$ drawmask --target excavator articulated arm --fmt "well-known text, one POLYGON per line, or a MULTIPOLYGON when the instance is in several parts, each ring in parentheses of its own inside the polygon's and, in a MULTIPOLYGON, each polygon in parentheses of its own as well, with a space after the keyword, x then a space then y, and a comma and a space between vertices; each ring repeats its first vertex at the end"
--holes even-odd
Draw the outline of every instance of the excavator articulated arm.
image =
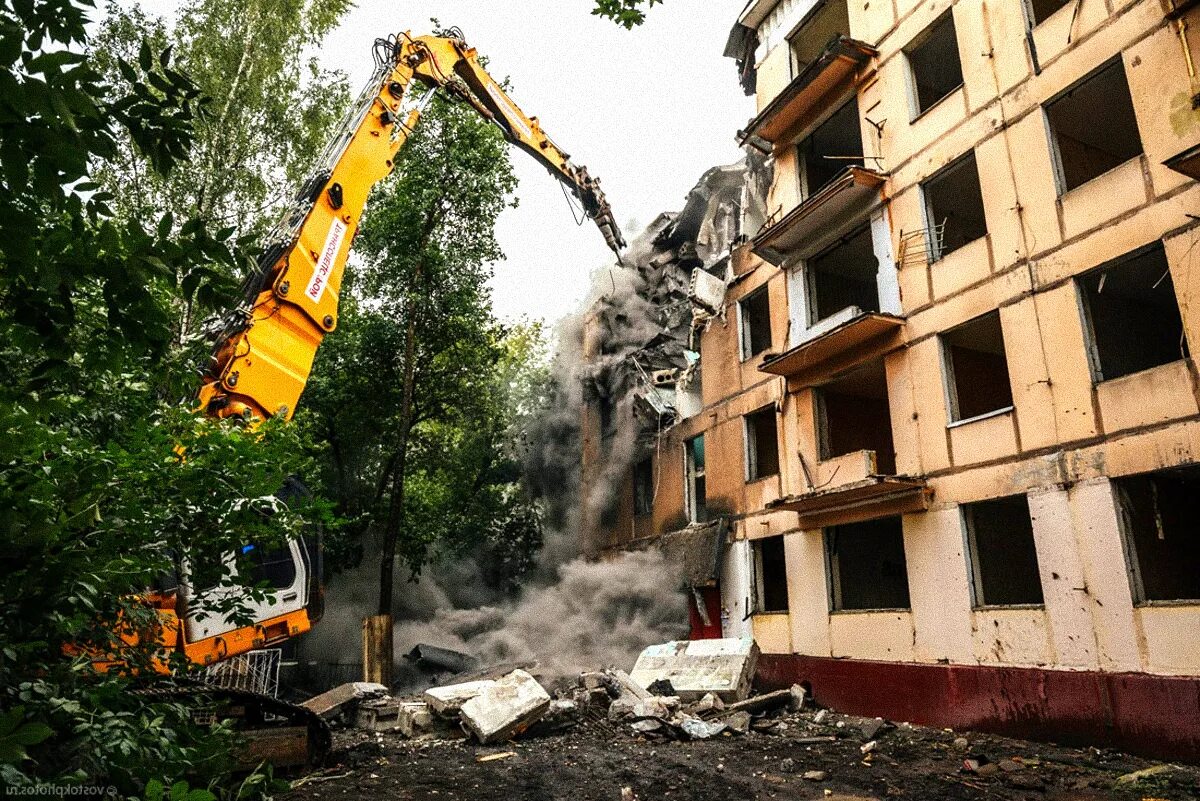
POLYGON ((245 303, 225 320, 199 393, 200 408, 211 416, 262 419, 279 414, 291 418, 307 380, 320 342, 337 326, 338 300, 346 261, 371 189, 392 171, 396 155, 412 132, 433 92, 442 91, 466 102, 503 131, 507 139, 537 159, 574 194, 618 257, 625 244, 598 180, 574 162, 542 130, 537 118, 525 115, 480 64, 477 54, 455 30, 450 37, 401 35, 376 42, 376 72, 319 162, 317 173, 304 184, 293 207, 272 232, 256 273, 247 282, 245 303))

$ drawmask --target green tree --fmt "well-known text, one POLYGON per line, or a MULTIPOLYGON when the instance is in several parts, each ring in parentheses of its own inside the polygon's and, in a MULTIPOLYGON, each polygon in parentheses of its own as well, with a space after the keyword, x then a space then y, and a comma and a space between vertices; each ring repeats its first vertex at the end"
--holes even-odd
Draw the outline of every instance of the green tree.
MULTIPOLYGON (((520 541, 531 554, 540 538, 536 515, 517 486, 516 461, 511 449, 511 392, 521 385, 516 375, 534 356, 537 330, 508 333, 494 320, 486 283, 491 274, 489 265, 501 257, 493 227, 516 185, 502 134, 468 106, 438 96, 401 153, 393 176, 376 189, 357 244, 365 263, 356 271, 338 335, 322 348, 301 416, 315 437, 329 443, 328 485, 336 488, 341 514, 355 520, 361 543, 377 544, 380 575, 379 613, 391 614, 397 558, 416 572, 431 554, 520 541)), ((521 557, 501 558, 516 570, 521 557)))
POLYGON ((113 194, 116 210, 134 219, 170 210, 177 221, 198 218, 220 228, 230 227, 240 235, 260 236, 291 198, 291 190, 306 174, 350 100, 345 76, 321 69, 313 53, 352 5, 351 0, 187 0, 180 9, 178 21, 173 27, 133 6, 111 3, 94 43, 94 61, 105 75, 116 74, 120 58, 128 61, 147 38, 158 51, 170 45, 176 62, 209 101, 210 113, 196 121, 191 157, 166 176, 156 172, 133 142, 120 143, 115 157, 96 172, 101 185, 113 194))
MULTIPOLYGON (((168 53, 144 44, 107 74, 87 57, 87 0, 0 0, 0 436, 0 710, 0 782, 10 788, 38 781, 112 783, 124 794, 139 793, 149 778, 194 777, 219 789, 228 775, 229 731, 198 728, 182 704, 164 703, 132 692, 136 681, 173 656, 142 635, 153 630, 159 617, 138 598, 186 557, 208 565, 246 541, 272 542, 299 531, 322 511, 283 507, 273 496, 285 477, 304 467, 297 432, 273 420, 253 432, 196 417, 186 401, 191 365, 172 345, 174 311, 183 301, 204 309, 224 308, 231 301, 240 257, 225 235, 213 235, 201 219, 160 214, 138 218, 117 214, 95 177, 130 147, 165 181, 187 158, 196 122, 210 113, 197 85, 174 67, 168 53), (113 660, 106 672, 92 662, 99 656, 113 660)), ((214 579, 227 585, 246 582, 222 568, 214 579)))
POLYGON ((595 0, 595 6, 592 13, 612 20, 628 29, 632 28, 643 23, 648 10, 656 4, 660 4, 664 0, 595 0))

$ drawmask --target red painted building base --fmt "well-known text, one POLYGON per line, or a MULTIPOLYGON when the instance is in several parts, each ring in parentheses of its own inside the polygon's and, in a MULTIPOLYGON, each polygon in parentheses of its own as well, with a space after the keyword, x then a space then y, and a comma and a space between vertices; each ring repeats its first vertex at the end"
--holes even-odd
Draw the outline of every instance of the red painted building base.
POLYGON ((1133 673, 1109 673, 1023 668, 885 662, 792 655, 762 654, 756 680, 765 689, 776 689, 796 683, 808 686, 818 703, 849 714, 883 717, 895 721, 988 732, 1071 745, 1109 746, 1155 758, 1200 763, 1200 677, 1175 677, 1133 673))

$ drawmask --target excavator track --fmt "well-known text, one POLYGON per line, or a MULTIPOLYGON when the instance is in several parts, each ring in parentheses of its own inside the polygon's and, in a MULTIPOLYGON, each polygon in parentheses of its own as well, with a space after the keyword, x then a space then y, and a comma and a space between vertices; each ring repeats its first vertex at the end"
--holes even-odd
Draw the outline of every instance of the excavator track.
POLYGON ((258 693, 209 685, 196 682, 171 686, 148 686, 136 689, 135 693, 145 698, 167 702, 182 702, 191 706, 193 718, 200 723, 230 720, 235 721, 235 728, 246 740, 246 745, 235 754, 239 769, 252 770, 265 761, 278 770, 292 768, 315 768, 322 765, 331 748, 332 738, 328 724, 318 715, 307 708, 258 693))

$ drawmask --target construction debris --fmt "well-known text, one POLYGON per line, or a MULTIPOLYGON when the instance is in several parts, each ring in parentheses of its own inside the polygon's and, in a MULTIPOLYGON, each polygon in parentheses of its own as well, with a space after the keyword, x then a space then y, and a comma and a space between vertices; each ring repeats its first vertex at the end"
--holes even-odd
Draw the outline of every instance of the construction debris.
POLYGON ((495 680, 485 679, 460 683, 432 688, 425 692, 424 699, 435 713, 446 717, 456 715, 466 703, 494 685, 495 680))
POLYGON ((388 689, 385 685, 366 682, 354 682, 344 684, 305 701, 302 705, 326 720, 332 719, 353 708, 360 702, 366 699, 379 698, 387 694, 388 689))
MULTIPOLYGON (((660 680, 669 681, 677 696, 684 701, 696 701, 711 693, 727 703, 746 700, 757 664, 759 649, 752 638, 737 638, 670 642, 646 648, 639 657, 631 674, 632 680, 645 689, 660 680)), ((783 703, 787 703, 791 693, 785 690, 783 703)))
POLYGON ((403 657, 423 670, 430 672, 447 671, 457 674, 477 669, 480 661, 475 657, 465 653, 442 647, 425 644, 418 644, 403 657))
POLYGON ((492 683, 460 706, 460 716, 463 724, 483 744, 505 741, 522 732, 546 714, 551 704, 551 697, 532 675, 523 670, 516 670, 504 678, 492 683))

